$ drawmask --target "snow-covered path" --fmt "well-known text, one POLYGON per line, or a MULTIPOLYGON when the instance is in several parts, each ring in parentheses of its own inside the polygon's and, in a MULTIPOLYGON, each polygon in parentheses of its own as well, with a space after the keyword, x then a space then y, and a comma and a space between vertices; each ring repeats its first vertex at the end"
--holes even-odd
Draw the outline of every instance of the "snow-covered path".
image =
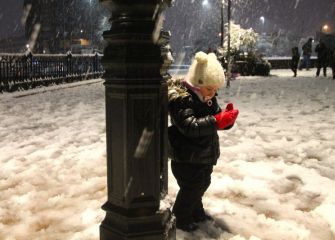
MULTIPOLYGON (((290 70, 270 71, 274 76, 264 78, 260 77, 240 77, 233 82, 230 89, 222 89, 219 93, 219 98, 223 107, 230 100, 240 111, 239 119, 232 130, 220 132, 221 156, 212 176, 212 183, 204 198, 205 209, 216 218, 215 224, 211 223, 202 224, 199 231, 191 234, 177 230, 177 239, 214 239, 235 240, 239 239, 286 240, 335 240, 335 82, 329 78, 314 79, 314 70, 299 72, 299 78, 292 78, 290 70)), ((106 199, 105 132, 104 88, 101 81, 97 80, 89 85, 79 84, 71 88, 43 92, 32 95, 24 96, 28 92, 22 93, 0 95, 0 239, 9 240, 33 239, 46 240, 66 239, 91 240, 99 238, 99 225, 105 214, 100 208, 106 199)), ((172 175, 169 177, 169 199, 173 201, 178 188, 172 175)))

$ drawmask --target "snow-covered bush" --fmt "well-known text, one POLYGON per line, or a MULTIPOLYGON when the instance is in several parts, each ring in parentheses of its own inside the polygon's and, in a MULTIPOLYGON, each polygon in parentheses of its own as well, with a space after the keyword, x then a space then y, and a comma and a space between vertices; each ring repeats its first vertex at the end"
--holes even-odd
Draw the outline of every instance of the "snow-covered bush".
MULTIPOLYGON (((251 52, 255 50, 256 44, 258 40, 258 33, 255 32, 252 28, 248 29, 244 29, 239 25, 232 22, 231 21, 230 40, 230 47, 232 52, 236 52, 240 51, 251 52)), ((226 34, 224 44, 224 50, 226 53, 228 46, 228 37, 226 34)), ((225 25, 226 29, 228 28, 227 24, 225 25)))
MULTIPOLYGON (((238 24, 231 23, 230 53, 232 64, 232 72, 239 73, 243 75, 261 75, 265 76, 269 75, 271 66, 268 62, 262 59, 262 56, 256 53, 256 46, 258 39, 258 34, 252 29, 244 29, 238 24)), ((226 35, 224 45, 224 49, 220 48, 217 50, 219 59, 222 59, 222 56, 227 56, 228 48, 228 38, 226 35)))

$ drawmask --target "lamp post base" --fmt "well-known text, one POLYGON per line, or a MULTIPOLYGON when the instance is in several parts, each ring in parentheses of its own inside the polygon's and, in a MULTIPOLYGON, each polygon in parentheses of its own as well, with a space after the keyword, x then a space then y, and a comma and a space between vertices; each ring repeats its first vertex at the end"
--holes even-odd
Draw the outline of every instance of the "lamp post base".
POLYGON ((106 216, 100 226, 100 240, 167 240, 176 240, 175 220, 169 209, 161 212, 158 212, 154 215, 149 216, 133 217, 128 217, 112 212, 107 211, 106 216))

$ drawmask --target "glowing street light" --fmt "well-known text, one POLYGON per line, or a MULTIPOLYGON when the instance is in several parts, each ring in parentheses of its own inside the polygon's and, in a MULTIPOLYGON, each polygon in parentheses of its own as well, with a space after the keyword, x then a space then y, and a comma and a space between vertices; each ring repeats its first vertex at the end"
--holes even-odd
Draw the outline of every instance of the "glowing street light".
POLYGON ((208 6, 209 4, 208 0, 203 0, 202 3, 203 6, 208 6))
POLYGON ((262 16, 261 15, 260 20, 262 23, 263 25, 265 21, 265 18, 266 17, 262 16))
POLYGON ((323 24, 322 31, 324 32, 328 32, 329 28, 329 27, 326 23, 324 26, 323 24))

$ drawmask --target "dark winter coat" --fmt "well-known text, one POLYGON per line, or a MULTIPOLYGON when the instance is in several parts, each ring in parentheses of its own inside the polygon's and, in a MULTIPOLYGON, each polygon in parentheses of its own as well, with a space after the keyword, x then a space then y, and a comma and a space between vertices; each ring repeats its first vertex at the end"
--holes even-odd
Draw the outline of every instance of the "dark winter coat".
POLYGON ((292 54, 291 63, 291 67, 292 69, 296 69, 298 66, 300 59, 300 55, 298 50, 295 50, 292 54))
POLYGON ((180 81, 170 80, 169 83, 169 112, 172 125, 169 127, 168 131, 170 150, 169 150, 172 161, 196 164, 210 164, 215 165, 220 154, 219 145, 219 138, 217 132, 216 120, 212 115, 219 113, 221 110, 217 102, 216 96, 212 98, 212 105, 210 106, 206 103, 202 102, 196 94, 192 90, 185 87, 180 81))
POLYGON ((302 46, 303 54, 304 55, 309 55, 309 57, 312 53, 312 41, 308 41, 302 46))
POLYGON ((335 48, 332 52, 331 50, 330 57, 330 66, 335 69, 335 48))
POLYGON ((318 59, 317 60, 320 64, 324 64, 328 62, 328 58, 329 52, 327 48, 324 43, 320 43, 315 47, 315 51, 317 54, 318 59))

